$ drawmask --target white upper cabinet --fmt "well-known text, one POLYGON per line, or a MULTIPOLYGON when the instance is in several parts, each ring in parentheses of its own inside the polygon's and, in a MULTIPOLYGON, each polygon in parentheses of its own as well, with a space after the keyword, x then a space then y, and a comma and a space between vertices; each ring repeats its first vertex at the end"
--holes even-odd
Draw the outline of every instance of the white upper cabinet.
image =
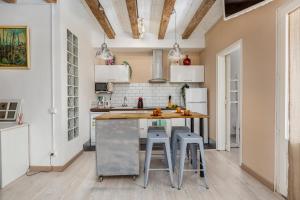
POLYGON ((130 74, 129 67, 125 65, 95 65, 95 82, 104 82, 123 83, 129 83, 130 79, 130 74))
POLYGON ((204 66, 202 65, 171 65, 170 68, 170 82, 193 82, 195 83, 200 82, 204 82, 204 66))

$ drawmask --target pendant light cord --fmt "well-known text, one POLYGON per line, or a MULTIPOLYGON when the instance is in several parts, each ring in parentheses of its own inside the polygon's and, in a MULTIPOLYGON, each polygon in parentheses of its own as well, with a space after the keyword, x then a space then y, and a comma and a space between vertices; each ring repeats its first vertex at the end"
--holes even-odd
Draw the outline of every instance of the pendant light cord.
MULTIPOLYGON (((99 10, 103 10, 103 7, 102 9, 101 5, 99 1, 97 1, 98 3, 98 8, 99 10)), ((103 43, 105 43, 105 32, 103 30, 103 43)))
POLYGON ((175 15, 175 43, 177 43, 177 32, 176 28, 177 20, 176 10, 174 9, 173 11, 175 15))

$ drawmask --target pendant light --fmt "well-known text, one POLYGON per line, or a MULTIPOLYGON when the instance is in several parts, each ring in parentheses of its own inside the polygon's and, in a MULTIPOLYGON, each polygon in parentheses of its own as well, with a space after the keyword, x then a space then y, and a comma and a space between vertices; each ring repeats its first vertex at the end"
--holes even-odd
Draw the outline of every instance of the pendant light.
POLYGON ((97 57, 104 60, 109 60, 113 59, 113 54, 111 52, 108 48, 107 44, 105 42, 105 33, 103 33, 104 37, 104 41, 101 46, 100 49, 99 47, 96 53, 96 57, 97 57))
POLYGON ((145 31, 145 29, 144 18, 139 17, 138 20, 138 26, 139 38, 142 39, 143 39, 145 31))
MULTIPOLYGON (((105 35, 106 35, 103 31, 103 42, 100 48, 99 47, 96 53, 96 57, 104 60, 109 60, 113 59, 113 54, 111 52, 108 48, 107 44, 105 42, 105 35)), ((99 0, 98 2, 98 9, 101 11, 103 11, 102 5, 101 7, 99 0)))
POLYGON ((175 14, 175 42, 172 49, 171 48, 168 54, 168 58, 170 61, 177 62, 181 59, 182 59, 182 56, 180 48, 178 42, 177 44, 177 39, 176 24, 176 19, 177 21, 176 16, 177 18, 176 13, 176 12, 174 9, 172 14, 175 14))

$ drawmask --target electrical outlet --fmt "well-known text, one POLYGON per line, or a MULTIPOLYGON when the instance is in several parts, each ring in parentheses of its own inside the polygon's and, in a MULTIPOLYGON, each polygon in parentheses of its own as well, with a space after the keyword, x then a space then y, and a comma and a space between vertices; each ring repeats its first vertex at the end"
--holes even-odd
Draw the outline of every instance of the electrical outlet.
POLYGON ((48 110, 49 114, 56 114, 57 113, 57 109, 53 107, 54 108, 49 108, 48 110))
POLYGON ((50 157, 54 157, 58 154, 55 152, 50 152, 49 155, 50 157))

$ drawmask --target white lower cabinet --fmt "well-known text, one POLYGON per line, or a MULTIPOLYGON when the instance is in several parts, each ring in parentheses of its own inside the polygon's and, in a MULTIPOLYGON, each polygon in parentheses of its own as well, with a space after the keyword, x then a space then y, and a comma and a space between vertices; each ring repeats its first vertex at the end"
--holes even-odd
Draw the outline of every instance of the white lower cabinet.
POLYGON ((186 119, 180 118, 176 119, 171 119, 171 126, 185 126, 186 124, 186 119))
POLYGON ((139 119, 139 124, 140 138, 147 138, 148 121, 147 119, 139 119))
POLYGON ((103 114, 108 113, 106 112, 90 112, 90 133, 91 145, 95 145, 95 134, 96 122, 95 117, 96 117, 103 114))

